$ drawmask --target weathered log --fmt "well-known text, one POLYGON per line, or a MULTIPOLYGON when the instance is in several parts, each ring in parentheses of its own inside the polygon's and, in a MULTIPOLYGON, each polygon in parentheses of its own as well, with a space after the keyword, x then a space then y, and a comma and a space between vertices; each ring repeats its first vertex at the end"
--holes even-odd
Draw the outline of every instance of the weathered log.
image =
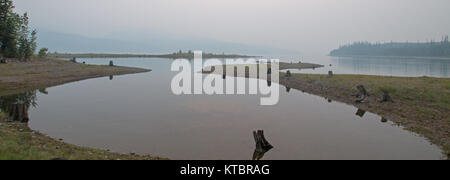
POLYGON ((273 147, 266 139, 264 135, 264 131, 262 130, 257 130, 259 131, 254 131, 253 134, 256 144, 256 148, 252 159, 255 160, 259 160, 263 158, 264 154, 271 150, 273 147))
POLYGON ((359 85, 358 87, 357 85, 358 93, 359 94, 354 95, 359 98, 360 99, 358 99, 354 102, 361 103, 365 102, 365 101, 369 95, 363 85, 359 85))

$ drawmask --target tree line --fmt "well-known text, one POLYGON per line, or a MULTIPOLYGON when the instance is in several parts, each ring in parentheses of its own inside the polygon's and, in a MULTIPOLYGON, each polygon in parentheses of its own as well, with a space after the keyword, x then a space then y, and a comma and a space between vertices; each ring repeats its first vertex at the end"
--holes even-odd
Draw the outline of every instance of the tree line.
POLYGON ((450 57, 450 44, 448 36, 444 36, 440 42, 435 42, 433 41, 421 43, 420 42, 414 43, 407 42, 405 43, 397 43, 393 42, 387 43, 378 43, 360 42, 356 42, 352 44, 342 46, 335 50, 330 53, 331 56, 406 56, 429 57, 450 57))
POLYGON ((3 57, 20 59, 21 60, 28 60, 35 53, 37 46, 36 39, 37 41, 37 31, 30 28, 29 23, 29 17, 27 13, 21 15, 14 12, 15 7, 12 0, 0 0, 0 55, 3 57))

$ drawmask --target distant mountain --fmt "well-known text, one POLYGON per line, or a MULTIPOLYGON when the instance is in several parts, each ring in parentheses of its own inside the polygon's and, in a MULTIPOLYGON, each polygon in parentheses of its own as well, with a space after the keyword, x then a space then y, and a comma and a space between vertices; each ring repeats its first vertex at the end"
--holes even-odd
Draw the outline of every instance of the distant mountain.
POLYGON ((412 57, 410 56, 419 57, 450 57, 450 43, 447 36, 440 42, 416 43, 381 43, 374 44, 366 42, 361 42, 355 43, 348 45, 342 46, 338 49, 334 50, 329 54, 332 56, 401 56, 412 57))
POLYGON ((39 47, 47 47, 51 52, 68 53, 131 53, 156 54, 176 52, 180 50, 186 51, 191 50, 201 50, 205 52, 214 53, 240 54, 251 55, 289 54, 297 54, 293 51, 280 49, 261 46, 248 45, 236 43, 232 43, 206 39, 188 38, 177 39, 162 37, 156 37, 138 40, 135 38, 130 38, 130 40, 114 39, 109 37, 101 38, 92 38, 78 35, 54 32, 50 31, 40 30, 38 33, 38 43, 39 47))

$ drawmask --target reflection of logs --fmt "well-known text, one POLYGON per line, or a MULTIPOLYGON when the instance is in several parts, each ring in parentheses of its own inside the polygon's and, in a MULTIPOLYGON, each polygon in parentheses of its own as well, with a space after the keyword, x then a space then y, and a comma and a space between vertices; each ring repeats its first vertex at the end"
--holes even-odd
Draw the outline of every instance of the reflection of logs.
POLYGON ((263 158, 264 154, 273 148, 273 146, 265 139, 264 132, 263 130, 257 130, 259 131, 254 131, 253 133, 256 144, 256 148, 252 159, 255 160, 259 160, 263 158))
POLYGON ((18 121, 23 123, 27 123, 29 121, 28 110, 28 106, 22 103, 14 103, 10 105, 9 111, 9 115, 10 119, 14 121, 18 121))

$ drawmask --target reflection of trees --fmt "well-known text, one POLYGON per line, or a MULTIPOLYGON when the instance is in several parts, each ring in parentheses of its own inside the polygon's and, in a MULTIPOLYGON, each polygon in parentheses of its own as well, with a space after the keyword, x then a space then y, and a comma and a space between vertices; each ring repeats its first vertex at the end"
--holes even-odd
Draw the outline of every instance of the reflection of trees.
MULTIPOLYGON (((25 123, 29 121, 28 112, 28 111, 31 106, 36 107, 37 105, 37 95, 36 91, 31 91, 29 92, 23 93, 15 95, 0 97, 0 109, 5 112, 9 115, 10 120, 15 121, 23 122, 25 123)), ((47 93, 45 89, 40 89, 39 91, 43 93, 47 93)))

